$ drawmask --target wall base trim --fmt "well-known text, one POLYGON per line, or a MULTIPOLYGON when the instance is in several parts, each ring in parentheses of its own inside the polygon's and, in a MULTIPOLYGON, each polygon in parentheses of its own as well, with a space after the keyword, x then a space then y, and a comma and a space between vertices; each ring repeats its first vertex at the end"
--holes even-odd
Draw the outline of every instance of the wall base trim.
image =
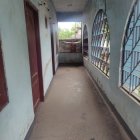
POLYGON ((133 140, 138 140, 131 130, 126 123, 117 110, 106 95, 104 91, 101 89, 97 83, 94 78, 86 68, 86 70, 91 80, 95 86, 96 89, 99 93, 105 103, 109 109, 113 114, 113 115, 117 121, 123 128, 127 134, 130 139, 133 140))
POLYGON ((29 140, 32 132, 33 130, 34 125, 35 121, 35 119, 34 119, 26 135, 24 140, 29 140))

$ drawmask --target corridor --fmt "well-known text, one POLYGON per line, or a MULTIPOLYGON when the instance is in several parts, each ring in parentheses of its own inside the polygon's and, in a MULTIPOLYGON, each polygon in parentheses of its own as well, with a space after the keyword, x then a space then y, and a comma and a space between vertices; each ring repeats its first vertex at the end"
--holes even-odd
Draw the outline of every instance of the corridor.
POLYGON ((81 66, 77 67, 70 67, 59 67, 50 86, 46 97, 45 102, 40 104, 37 110, 33 129, 31 133, 30 140, 129 140, 124 131, 117 123, 106 106, 92 82, 87 73, 84 67, 81 66))

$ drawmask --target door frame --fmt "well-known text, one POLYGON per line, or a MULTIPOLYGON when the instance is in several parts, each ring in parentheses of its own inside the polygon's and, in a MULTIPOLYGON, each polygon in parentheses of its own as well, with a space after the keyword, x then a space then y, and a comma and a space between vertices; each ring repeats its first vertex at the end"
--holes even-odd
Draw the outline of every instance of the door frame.
MULTIPOLYGON (((37 48, 37 59, 38 73, 39 83, 40 97, 40 101, 44 101, 44 89, 43 82, 42 67, 42 63, 41 52, 40 37, 39 22, 39 17, 38 10, 34 5, 33 3, 28 0, 24 0, 24 7, 25 9, 26 4, 33 10, 35 14, 35 20, 36 18, 35 23, 36 30, 35 30, 37 47, 36 50, 37 48)), ((26 30, 28 33, 27 24, 26 26, 26 30)), ((26 15, 25 17, 25 23, 26 21, 26 15)), ((27 39, 29 43, 28 36, 27 38, 27 39)), ((29 52, 28 50, 28 54, 30 55, 29 52)), ((30 65, 30 60, 29 63, 30 65)), ((29 45, 28 46, 29 48, 29 45)))
POLYGON ((54 46, 54 39, 53 28, 53 24, 50 24, 50 28, 51 40, 51 44, 52 58, 52 68, 53 74, 54 76, 56 71, 55 70, 55 59, 54 46))

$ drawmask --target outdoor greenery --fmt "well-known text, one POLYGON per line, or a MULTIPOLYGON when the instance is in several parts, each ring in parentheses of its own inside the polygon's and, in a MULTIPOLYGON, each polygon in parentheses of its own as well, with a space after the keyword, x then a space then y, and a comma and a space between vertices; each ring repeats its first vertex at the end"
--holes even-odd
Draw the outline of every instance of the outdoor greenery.
POLYGON ((70 39, 77 33, 80 28, 81 30, 81 24, 80 23, 76 23, 74 24, 73 25, 71 29, 69 29, 59 28, 58 31, 59 39, 70 39))

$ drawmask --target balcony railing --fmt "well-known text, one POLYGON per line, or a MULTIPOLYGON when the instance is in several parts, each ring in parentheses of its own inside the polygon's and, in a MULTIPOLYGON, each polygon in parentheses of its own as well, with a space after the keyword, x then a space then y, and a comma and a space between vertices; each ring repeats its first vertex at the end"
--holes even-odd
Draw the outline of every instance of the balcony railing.
POLYGON ((63 40, 59 40, 59 53, 81 53, 82 51, 81 39, 67 39, 63 40))

